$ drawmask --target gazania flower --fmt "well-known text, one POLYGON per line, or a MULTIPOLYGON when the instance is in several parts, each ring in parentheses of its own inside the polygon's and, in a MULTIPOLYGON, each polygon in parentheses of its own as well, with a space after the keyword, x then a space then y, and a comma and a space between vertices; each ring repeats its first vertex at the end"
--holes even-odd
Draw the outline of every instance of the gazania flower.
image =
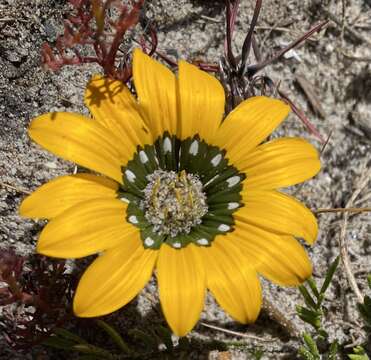
POLYGON ((80 279, 74 299, 74 313, 81 317, 95 317, 113 312, 131 301, 150 279, 154 270, 157 276, 160 300, 164 314, 172 330, 179 336, 187 334, 196 323, 203 307, 206 289, 210 290, 217 301, 233 318, 243 323, 253 322, 259 314, 262 298, 258 273, 277 284, 294 286, 311 275, 311 265, 305 251, 296 238, 304 239, 310 244, 316 240, 317 224, 311 212, 298 201, 276 189, 296 184, 313 176, 321 169, 318 154, 312 145, 299 138, 281 138, 262 143, 289 113, 289 106, 278 100, 260 96, 245 100, 222 121, 225 102, 223 87, 214 77, 183 61, 179 62, 178 79, 170 70, 136 49, 132 63, 136 99, 123 83, 95 76, 87 86, 85 100, 93 119, 72 113, 50 113, 34 118, 29 129, 30 137, 44 148, 63 158, 74 162, 104 176, 89 173, 62 176, 42 186, 22 202, 20 213, 26 217, 51 219, 38 239, 37 252, 48 256, 62 258, 78 258, 100 253, 80 279))

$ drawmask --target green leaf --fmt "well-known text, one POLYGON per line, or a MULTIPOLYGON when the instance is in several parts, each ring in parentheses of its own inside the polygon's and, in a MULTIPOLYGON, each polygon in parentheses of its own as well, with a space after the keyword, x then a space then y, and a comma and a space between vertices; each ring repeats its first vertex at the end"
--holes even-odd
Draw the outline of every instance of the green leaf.
POLYGON ((313 293, 318 300, 319 294, 319 290, 318 292, 317 286, 313 278, 314 277, 309 277, 311 278, 308 278, 307 282, 313 293))
POLYGON ((316 359, 310 352, 310 351, 303 346, 301 346, 298 351, 299 355, 305 360, 316 360, 316 359))
POLYGON ((320 293, 318 297, 318 301, 317 304, 319 310, 321 307, 321 305, 325 297, 325 294, 324 293, 320 293))
POLYGON ((368 356, 367 355, 363 355, 351 354, 352 355, 348 355, 349 359, 354 360, 370 360, 368 356))
POLYGON ((182 350, 188 350, 191 344, 190 343, 189 339, 185 337, 181 337, 180 339, 179 337, 179 343, 178 348, 182 350))
POLYGON ((371 327, 371 299, 370 297, 366 295, 364 298, 364 303, 362 304, 357 304, 358 308, 359 311, 366 325, 366 327, 371 327))
POLYGON ((304 285, 300 285, 299 288, 299 290, 301 293, 307 306, 312 309, 317 310, 317 305, 313 298, 312 298, 310 294, 304 285))
POLYGON ((158 344, 154 336, 146 334, 146 333, 138 329, 132 329, 128 331, 128 334, 138 340, 145 346, 147 350, 151 350, 158 349, 158 344))
POLYGON ((362 346, 358 346, 354 348, 353 349, 354 354, 351 354, 347 356, 352 360, 370 360, 368 356, 366 355, 365 351, 362 346))
POLYGON ((65 329, 61 328, 56 328, 54 332, 59 337, 73 341, 76 343, 85 344, 87 344, 87 341, 75 334, 65 329))
POLYGON ((338 344, 336 340, 331 344, 329 351, 328 360, 336 360, 336 356, 338 352, 338 344))
POLYGON ((324 340, 328 338, 329 335, 328 334, 324 329, 319 329, 318 332, 318 336, 324 340))
POLYGON ((157 334, 158 334, 160 338, 164 343, 167 349, 168 350, 172 350, 173 348, 172 334, 170 330, 167 328, 163 326, 157 326, 155 330, 157 334))
POLYGON ((254 358, 255 360, 259 360, 263 357, 264 353, 264 351, 260 348, 256 348, 258 349, 254 349, 251 353, 251 354, 254 358))
POLYGON ((87 342, 83 339, 75 334, 65 329, 61 328, 57 328, 54 330, 54 334, 44 341, 43 344, 47 346, 59 349, 70 350, 72 350, 72 347, 77 344, 87 344, 87 342))
POLYGON ((129 347, 125 342, 119 333, 111 326, 102 320, 97 320, 97 324, 103 329, 116 344, 123 352, 127 354, 131 353, 131 351, 129 347))
POLYGON ((304 333, 303 336, 304 341, 311 354, 316 358, 314 359, 320 359, 320 355, 318 350, 317 345, 315 341, 308 333, 304 333))
POLYGON ((94 355, 104 359, 115 359, 115 356, 108 351, 102 348, 93 345, 87 344, 80 344, 72 346, 72 349, 82 353, 87 354, 94 355))
POLYGON ((69 340, 61 338, 55 335, 53 335, 51 336, 45 340, 44 340, 42 344, 56 349, 60 349, 68 351, 71 350, 74 345, 76 345, 76 342, 69 340))
POLYGON ((364 298, 364 305, 370 312, 369 312, 371 316, 371 298, 370 297, 366 295, 364 298))
POLYGON ((367 277, 367 280, 369 288, 371 289, 371 275, 370 273, 367 277))
POLYGON ((316 330, 320 329, 321 325, 321 312, 312 310, 306 308, 301 306, 297 306, 296 308, 298 316, 305 322, 313 326, 316 330))
POLYGON ((328 288, 331 282, 335 272, 339 264, 340 257, 338 256, 337 256, 333 263, 330 266, 326 274, 326 276, 323 284, 320 290, 320 293, 324 294, 328 288))

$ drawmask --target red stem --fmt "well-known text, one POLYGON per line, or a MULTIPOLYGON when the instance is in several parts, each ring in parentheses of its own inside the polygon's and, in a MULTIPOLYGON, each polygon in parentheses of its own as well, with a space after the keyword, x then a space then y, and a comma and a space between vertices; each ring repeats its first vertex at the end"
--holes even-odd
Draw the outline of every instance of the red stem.
POLYGON ((329 21, 327 20, 315 26, 299 38, 291 43, 286 47, 280 51, 271 58, 264 60, 261 62, 247 67, 248 72, 248 76, 250 77, 254 76, 257 72, 261 70, 268 65, 269 65, 281 58, 282 56, 290 50, 298 45, 307 39, 316 32, 320 31, 323 27, 327 25, 329 21))

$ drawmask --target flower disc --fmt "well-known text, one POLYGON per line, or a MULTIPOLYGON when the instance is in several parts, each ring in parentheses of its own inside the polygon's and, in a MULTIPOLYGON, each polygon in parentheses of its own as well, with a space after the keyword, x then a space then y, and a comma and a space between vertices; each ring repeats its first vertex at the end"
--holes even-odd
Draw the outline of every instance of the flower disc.
POLYGON ((153 248, 157 249, 165 242, 175 248, 181 248, 192 242, 201 246, 209 246, 216 235, 232 231, 234 222, 232 214, 242 205, 240 193, 245 175, 239 172, 234 166, 230 165, 224 151, 215 146, 211 146, 197 136, 182 141, 175 136, 165 133, 152 144, 138 148, 132 160, 128 162, 127 166, 122 168, 123 178, 123 184, 118 191, 118 196, 124 201, 129 202, 127 213, 127 220, 132 224, 140 228, 142 240, 145 248, 153 248))

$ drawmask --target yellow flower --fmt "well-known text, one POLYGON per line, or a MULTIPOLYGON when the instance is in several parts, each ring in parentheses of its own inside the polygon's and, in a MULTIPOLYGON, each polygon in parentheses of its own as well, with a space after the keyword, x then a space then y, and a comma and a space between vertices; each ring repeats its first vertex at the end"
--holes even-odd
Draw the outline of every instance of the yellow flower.
POLYGON ((247 323, 255 321, 261 308, 262 296, 258 273, 277 284, 293 286, 303 282, 311 273, 311 264, 303 248, 295 238, 301 238, 311 245, 317 237, 317 223, 312 213, 298 201, 275 189, 299 183, 315 175, 321 169, 318 154, 312 145, 299 138, 281 138, 262 143, 289 113, 289 107, 281 101, 261 96, 245 100, 222 121, 225 99, 223 87, 214 77, 183 61, 179 61, 179 73, 177 79, 172 72, 137 49, 133 59, 133 75, 137 100, 133 97, 127 87, 118 81, 95 76, 87 86, 85 101, 94 119, 71 113, 48 113, 33 119, 29 129, 30 137, 44 148, 63 158, 104 175, 82 174, 60 177, 40 187, 21 204, 20 213, 26 217, 51 219, 38 239, 37 252, 48 256, 62 258, 78 258, 100 253, 81 278, 74 299, 74 313, 81 317, 92 317, 111 313, 131 301, 150 279, 154 268, 157 276, 161 305, 168 323, 176 335, 183 336, 193 328, 203 307, 206 289, 210 290, 220 305, 237 321, 247 323))

